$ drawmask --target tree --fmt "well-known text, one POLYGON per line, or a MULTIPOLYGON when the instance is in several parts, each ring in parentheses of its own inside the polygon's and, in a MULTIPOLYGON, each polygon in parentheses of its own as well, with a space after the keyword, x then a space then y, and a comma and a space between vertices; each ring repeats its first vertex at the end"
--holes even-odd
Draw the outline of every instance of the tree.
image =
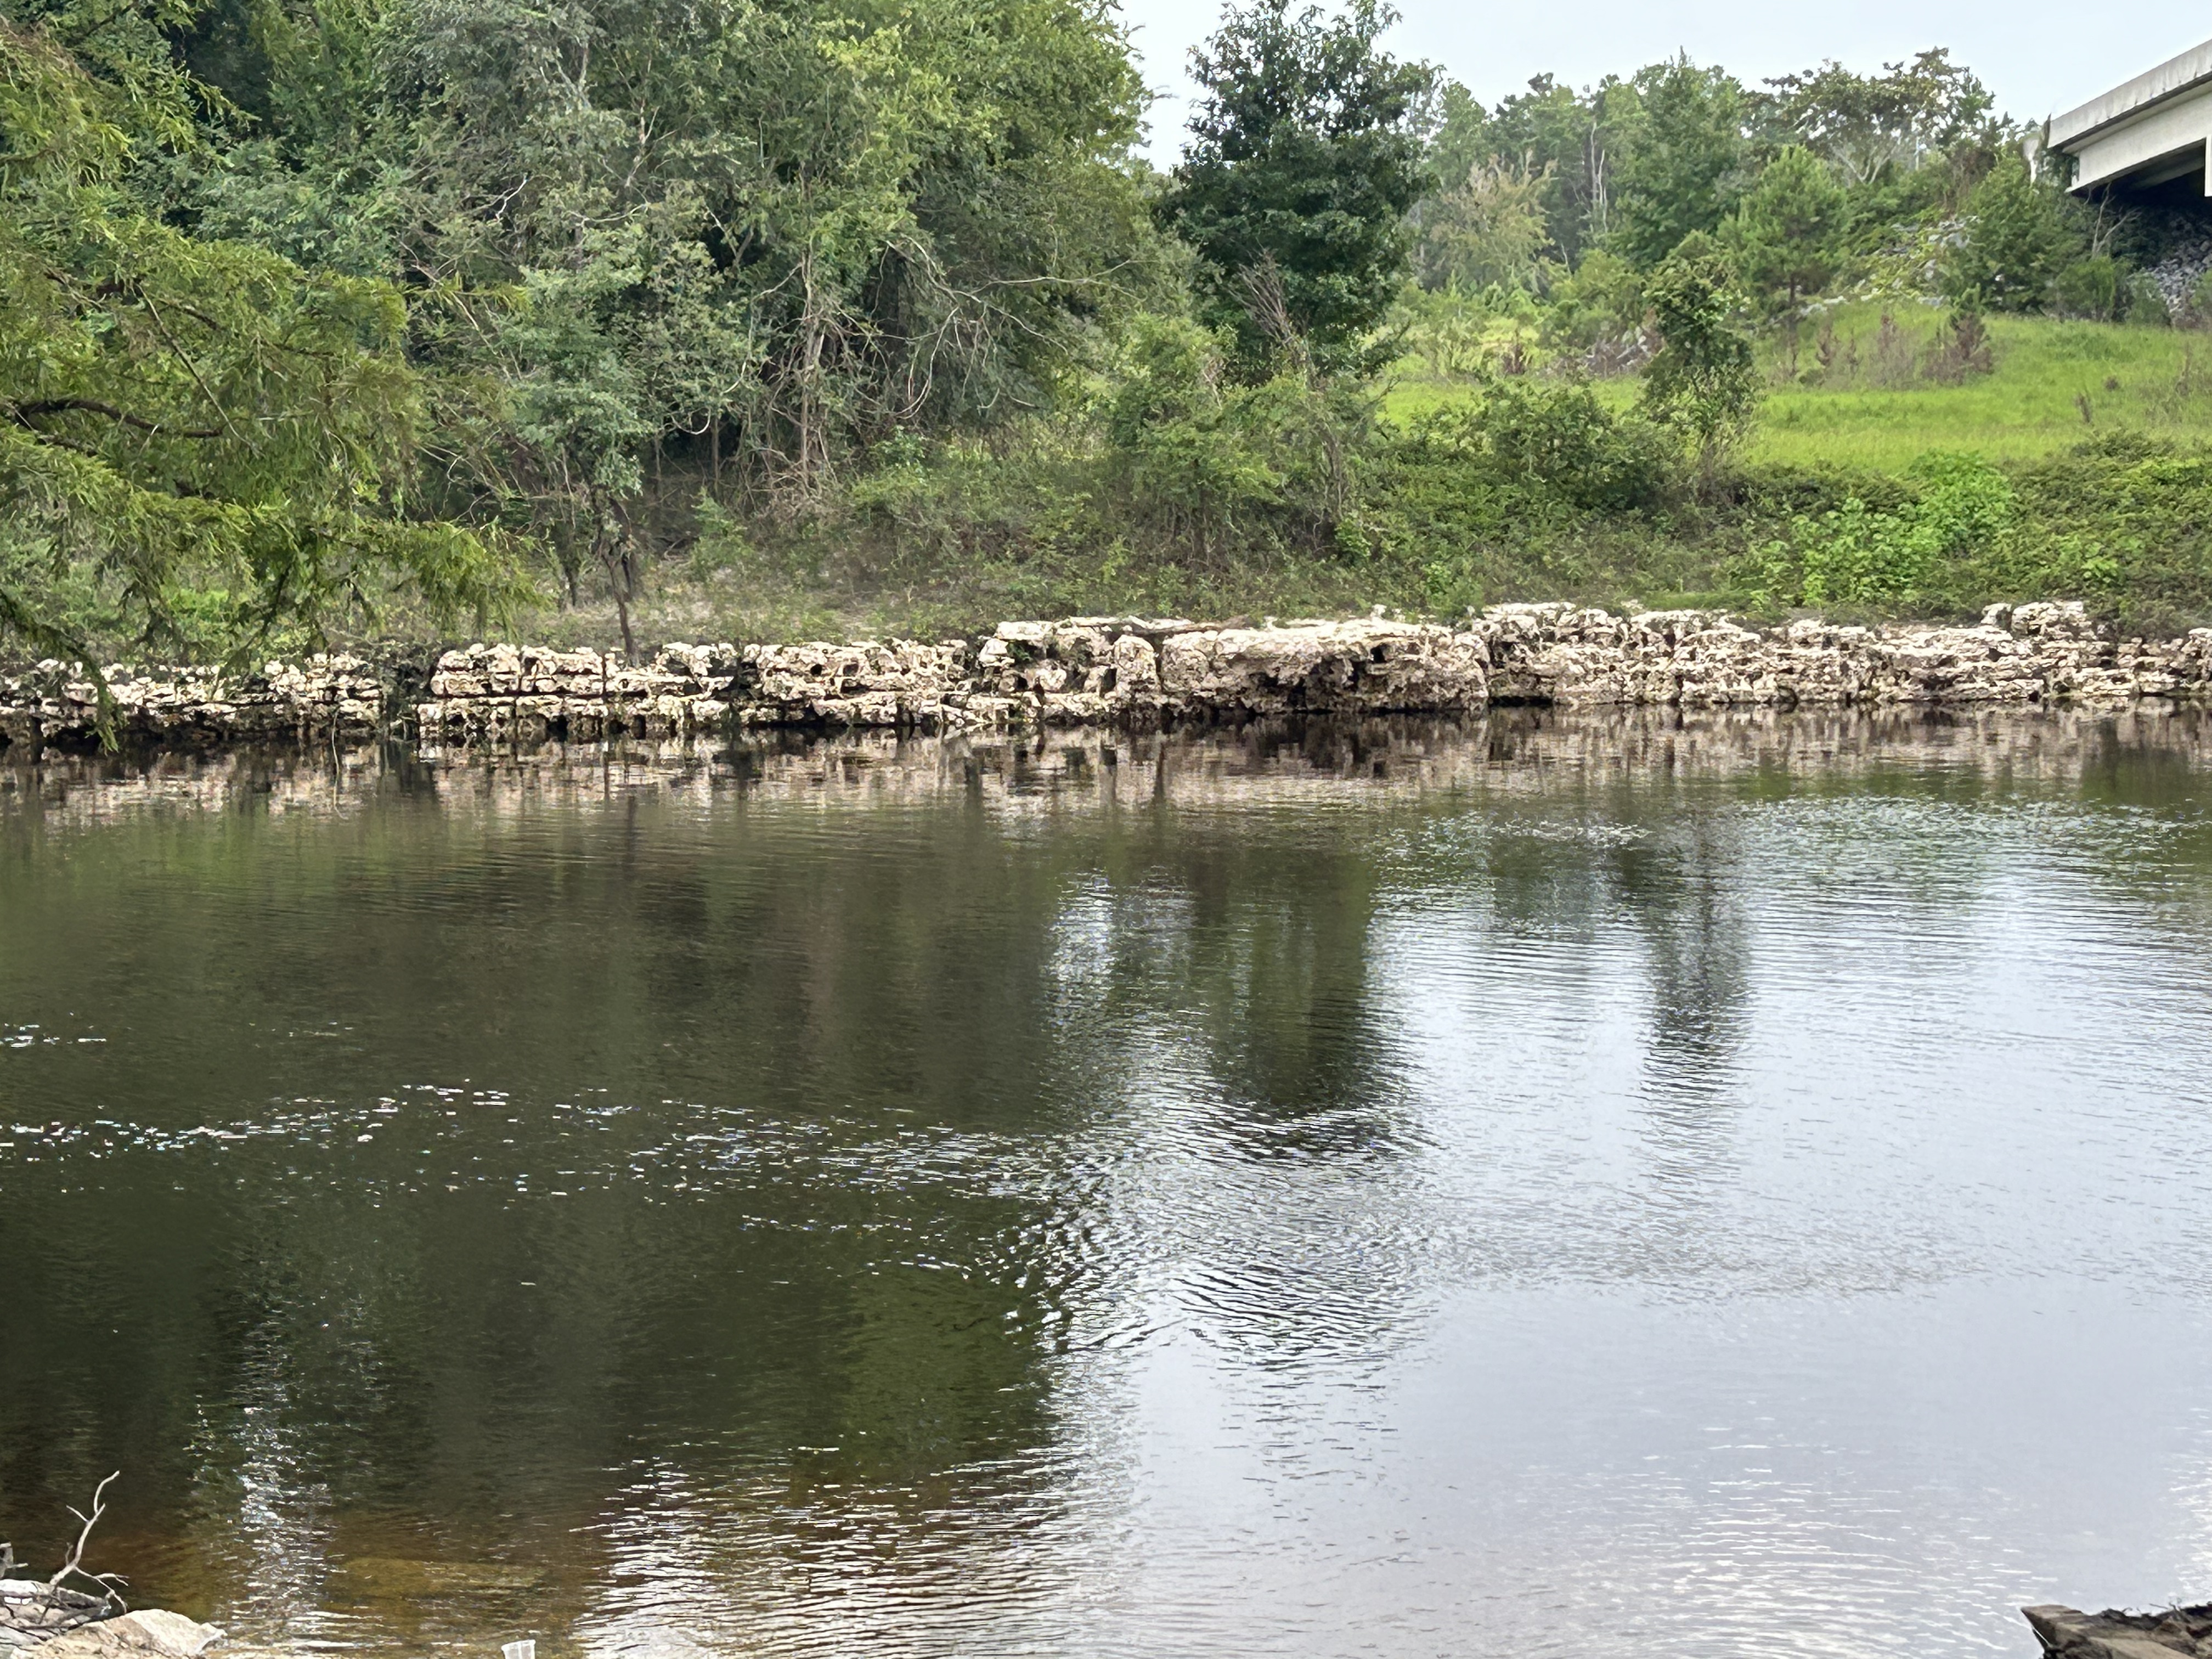
POLYGON ((1435 188, 1447 191, 1480 167, 1495 162, 1498 151, 1488 112, 1466 86, 1447 80, 1438 90, 1436 100, 1437 119, 1425 151, 1435 188))
POLYGON ((1760 396, 1750 341, 1734 323, 1739 300, 1728 264, 1712 240, 1693 232, 1649 276, 1644 290, 1662 345, 1647 368, 1641 401, 1647 416, 1690 437, 1709 483, 1721 454, 1748 428, 1760 396))
POLYGON ((1641 270, 1653 268, 1691 234, 1716 232, 1735 203, 1745 152, 1746 98, 1741 86, 1722 69, 1697 66, 1684 57, 1641 70, 1632 82, 1633 112, 1622 118, 1614 170, 1613 246, 1641 270))
POLYGON ((1960 307, 2007 311, 2034 311, 2045 305, 2058 274, 2089 252, 2087 240, 2076 220, 2075 209, 2052 179, 2033 177, 2021 155, 2008 151, 1968 198, 1965 236, 1945 252, 1939 276, 1945 295, 1960 307))
MULTIPOLYGON (((204 223, 319 261, 404 276, 425 298, 416 314, 418 349, 495 377, 517 411, 490 457, 574 573, 649 532, 645 482, 672 453, 706 470, 718 489, 727 456, 741 484, 785 507, 815 502, 852 457, 903 430, 976 429, 1044 408, 1073 390, 1097 355, 1097 332, 1163 283, 1170 262, 1128 161, 1144 92, 1104 0, 587 0, 533 9, 503 0, 220 0, 244 9, 270 80, 238 95, 270 111, 268 143, 237 146, 191 204, 204 223)), ((618 599, 635 573, 627 551, 607 566, 618 599)))
POLYGON ((1322 371, 1365 367, 1375 356, 1365 338, 1383 319, 1407 262, 1411 237, 1405 218, 1428 182, 1419 125, 1434 77, 1428 65, 1396 62, 1376 44, 1396 15, 1374 0, 1358 0, 1333 21, 1311 6, 1292 14, 1289 0, 1258 0, 1247 9, 1231 9, 1220 32, 1194 56, 1194 73, 1207 94, 1190 123, 1192 141, 1158 208, 1160 221, 1194 246, 1201 259, 1201 297, 1208 320, 1233 331, 1242 372, 1263 379, 1281 348, 1248 301, 1255 273, 1277 271, 1288 319, 1322 371))
POLYGON ((404 591, 445 613, 495 606, 520 587, 501 540, 424 512, 421 459, 430 437, 434 387, 404 356, 406 307, 397 288, 373 278, 312 275, 260 247, 191 237, 147 214, 129 185, 134 161, 196 143, 190 80, 174 72, 158 35, 142 51, 117 46, 114 27, 149 17, 121 7, 92 26, 101 36, 81 58, 60 40, 79 20, 64 12, 52 32, 0 25, 0 627, 39 648, 96 662, 95 648, 128 643, 166 653, 240 659, 269 645, 315 635, 340 606, 366 611, 404 591))
POLYGON ((1415 257, 1418 274, 1425 286, 1474 294, 1488 287, 1537 290, 1547 266, 1542 256, 1551 241, 1541 199, 1549 175, 1495 161, 1475 165, 1458 187, 1441 192, 1420 204, 1415 257))
POLYGON ((1847 196, 1821 161, 1803 147, 1786 146, 1759 175, 1726 228, 1738 270, 1747 284, 1772 307, 1794 312, 1802 298, 1822 290, 1835 275, 1841 238, 1850 216, 1847 196))
POLYGON ((1457 83, 1447 84, 1441 98, 1442 117, 1431 143, 1430 159, 1441 193, 1449 193, 1480 167, 1534 178, 1548 243, 1545 255, 1570 267, 1579 266, 1586 250, 1610 228, 1612 170, 1620 116, 1636 103, 1632 90, 1613 77, 1580 94, 1548 75, 1532 77, 1526 91, 1509 96, 1487 112, 1457 83))
POLYGON ((1771 79, 1757 100, 1769 124, 1828 161, 1854 185, 1871 185, 1889 171, 1913 170, 1962 143, 1987 140, 1991 135, 1994 100, 1984 85, 1966 68, 1951 64, 1947 49, 1921 52, 1911 61, 1886 64, 1881 76, 1859 76, 1831 59, 1814 70, 1771 79))

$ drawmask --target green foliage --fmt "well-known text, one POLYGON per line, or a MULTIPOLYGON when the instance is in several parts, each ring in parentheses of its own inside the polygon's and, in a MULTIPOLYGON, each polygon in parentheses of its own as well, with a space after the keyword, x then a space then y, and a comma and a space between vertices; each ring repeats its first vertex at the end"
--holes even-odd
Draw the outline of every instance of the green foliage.
POLYGON ((1919 52, 1911 61, 1888 63, 1880 76, 1859 76, 1831 59, 1811 70, 1778 77, 1766 83, 1773 90, 1757 100, 1757 123, 1818 154, 1855 186, 1872 186, 1919 173, 1931 162, 1941 165, 1963 149, 1991 145, 1998 137, 1992 98, 1982 82, 1963 66, 1951 64, 1948 50, 1938 48, 1919 52))
POLYGON ((422 418, 387 420, 365 489, 404 492, 410 517, 433 477, 439 507, 526 537, 549 553, 571 602, 598 576, 625 617, 659 550, 684 538, 696 483, 780 514, 821 505, 837 478, 896 432, 979 432, 1078 398, 1131 311, 1178 301, 1184 259, 1152 226, 1146 185, 1128 154, 1145 94, 1103 0, 933 0, 854 5, 813 0, 592 0, 534 12, 496 0, 213 0, 197 19, 183 0, 64 1, 91 16, 79 54, 110 85, 167 88, 139 106, 169 120, 157 142, 135 147, 116 184, 188 238, 179 247, 258 248, 333 294, 352 281, 408 297, 404 315, 382 318, 374 349, 428 370, 422 418), (222 86, 192 83, 175 46, 222 86))
POLYGON ((1625 122, 1614 169, 1615 216, 1610 244, 1639 270, 1655 268, 1692 234, 1717 232, 1741 191, 1741 172, 1745 158, 1746 96, 1741 85, 1723 70, 1696 65, 1685 57, 1642 70, 1635 79, 1633 115, 1625 122))
POLYGON ((1553 282, 1544 320, 1549 337, 1563 343, 1583 349, 1636 334, 1643 325, 1647 311, 1643 277, 1626 261, 1602 248, 1592 249, 1573 272, 1553 282))
POLYGON ((1883 501, 1854 489, 1835 507, 1792 515, 1781 536, 1759 545, 1741 574, 1759 603, 1785 605, 1870 605, 1961 614, 1995 601, 2083 598, 2146 633, 2178 629, 2212 616, 2212 453, 2122 434, 2028 465, 2003 470, 1974 455, 1932 454, 1914 464, 1883 501))
POLYGON ((1436 122, 1425 151, 1434 188, 1449 191, 1479 168, 1495 165, 1502 159, 1493 139, 1489 113, 1465 86, 1446 79, 1437 88, 1435 102, 1436 122))
POLYGON ((1541 198, 1548 176, 1500 161, 1476 164, 1456 186, 1442 191, 1421 204, 1414 263, 1424 286, 1472 295, 1491 289, 1533 292, 1542 287, 1553 270, 1542 256, 1551 240, 1541 198))
POLYGON ((1490 110, 1448 86, 1430 141, 1431 72, 1382 52, 1380 0, 1333 15, 1273 0, 1234 13, 1199 59, 1207 89, 1182 166, 1163 181, 1131 155, 1145 94, 1105 0, 578 0, 549 10, 467 0, 0 0, 0 602, 13 635, 55 650, 231 655, 390 615, 491 614, 520 595, 519 552, 555 573, 562 616, 530 620, 544 636, 629 643, 705 606, 744 631, 969 625, 1007 611, 1453 608, 1506 596, 1807 603, 1929 610, 2068 591, 2177 617, 2212 610, 2203 536, 2212 507, 2197 450, 2101 435, 2118 425, 2187 434, 2204 426, 2190 336, 2020 315, 2153 319, 2125 238, 2027 175, 1978 82, 1937 52, 1863 77, 1827 64, 1758 93, 1682 58, 1575 92, 1543 76, 1490 110), (1752 341, 1743 323, 1864 279, 1893 297, 1869 308, 1823 306, 1810 369, 1752 341), (1779 381, 1762 453, 1859 456, 1881 470, 1746 468, 1735 459, 1768 377, 1779 381), (1393 426, 1368 372, 1404 341, 1437 380, 1389 393, 1446 405, 1393 426), (1916 307, 1962 210, 1969 234, 1940 261, 1957 307, 1931 317, 1916 307), (1908 459, 1928 450, 2040 456, 2087 434, 2098 444, 2057 459, 1908 459))
POLYGON ((1431 143, 1431 160, 1443 189, 1451 189, 1480 167, 1517 168, 1536 180, 1552 258, 1569 266, 1579 266, 1592 242, 1607 229, 1607 89, 1581 96, 1546 74, 1531 79, 1527 92, 1509 97, 1488 112, 1456 83, 1447 84, 1442 100, 1443 117, 1431 143))
POLYGON ((1907 481, 1917 493, 1893 507, 1875 507, 1855 494, 1825 513, 1794 518, 1787 535, 1761 550, 1759 579, 1761 597, 1771 602, 1810 606, 1911 601, 1954 593, 1959 567, 1997 555, 2014 522, 2017 505, 2014 486, 2005 474, 1978 457, 1936 453, 1925 457, 1911 470, 1907 481))
MULTIPOLYGON (((1749 91, 1723 70, 1675 58, 1575 92, 1547 75, 1487 110, 1460 87, 1447 87, 1429 156, 1438 182, 1417 215, 1425 234, 1419 275, 1425 286, 1472 295, 1508 281, 1552 304, 1601 248, 1647 273, 1692 233, 1719 236, 1736 255, 1742 279, 1769 317, 1796 312, 1806 300, 1850 284, 1900 302, 1933 297, 1940 275, 1952 297, 1978 308, 2040 308, 2060 270, 2088 253, 2084 228, 2095 229, 2096 252, 2127 258, 2134 246, 2124 222, 2085 227, 2083 212, 2045 182, 2043 196, 2024 198, 2012 186, 2028 183, 2015 152, 2019 130, 1995 114, 1988 88, 1940 48, 1867 76, 1829 62, 1749 91), (1480 205, 1477 225, 1510 224, 1510 258, 1484 257, 1482 279, 1470 281, 1451 234, 1480 205), (1976 246, 1958 251, 1954 227, 1981 186, 1976 246), (1468 180, 1514 181, 1510 220, 1494 210, 1507 200, 1495 182, 1470 199, 1468 180), (1531 209, 1540 210, 1548 242, 1533 247, 1531 209)), ((1575 315, 1546 319, 1547 338, 1625 337, 1631 326, 1595 327, 1577 295, 1575 315)), ((2142 285, 2124 268, 2118 284, 2123 310, 2142 285)))
POLYGON ((2071 205, 2051 177, 2033 178, 2022 157, 2008 152, 1975 189, 1967 201, 1966 236, 1947 251, 1941 274, 1944 294, 1956 303, 2000 311, 2032 311, 2044 307, 2060 273, 2088 251, 2071 205))
POLYGON ((2146 274, 2130 270, 2125 262, 2107 252, 2075 260, 2058 272, 2052 289, 2053 308, 2061 315, 2105 322, 2130 321, 2163 327, 2172 320, 2163 295, 2146 274))
POLYGON ((1758 178, 1728 226, 1728 241, 1744 283, 1771 308, 1794 310, 1803 298, 1823 290, 1837 270, 1839 246, 1849 213, 1846 195, 1823 162, 1808 149, 1793 145, 1784 147, 1758 178))
POLYGON ((1194 57, 1194 74, 1206 94, 1191 121, 1191 143, 1158 206, 1159 221, 1192 245, 1202 261, 1202 295, 1208 323, 1234 334, 1241 373, 1262 379, 1274 372, 1295 339, 1323 370, 1354 368, 1373 360, 1367 337, 1382 319, 1407 264, 1411 240, 1405 216, 1428 184, 1418 125, 1434 76, 1425 64, 1400 63, 1378 49, 1377 39, 1396 15, 1375 0, 1356 0, 1342 15, 1328 20, 1314 6, 1292 13, 1290 0, 1258 0, 1249 9, 1231 10, 1220 31, 1194 57))
POLYGON ((1651 419, 1682 432, 1692 441, 1709 475, 1721 454, 1747 431, 1757 408, 1760 390, 1751 343, 1734 322, 1739 301, 1726 260, 1710 240, 1693 233, 1651 275, 1644 289, 1662 345, 1646 372, 1641 403, 1651 419))
POLYGON ((911 572, 915 583, 957 590, 970 579, 989 579, 1002 593, 1047 592, 1095 605, 1104 584, 1127 599, 1177 604, 1165 596, 1230 581, 1267 560, 1332 562, 1356 548, 1357 469, 1376 443, 1370 407, 1363 393, 1289 374, 1252 384, 1230 373, 1226 341, 1189 319, 1156 314, 1137 319, 1081 416, 1030 428, 1012 446, 898 447, 896 459, 845 489, 813 545, 840 548, 824 562, 848 562, 855 542, 865 547, 872 585, 911 572), (998 568, 1003 561, 1024 567, 1027 574, 998 568))
POLYGON ((2110 254, 2078 259, 2058 272, 2053 284, 2053 297, 2061 313, 2109 322, 2118 320, 2124 311, 2128 291, 2125 270, 2110 254))
POLYGON ((848 488, 839 513, 799 526, 732 529, 718 560, 744 567, 745 631, 971 627, 1008 615, 1136 610, 1218 616, 1340 610, 1382 601, 1443 616, 1504 599, 1574 599, 1611 605, 1709 603, 1770 614, 1803 605, 1871 615, 1971 616, 1992 601, 2084 597, 2132 629, 2168 629, 2212 622, 2212 455, 2206 448, 2118 436, 2024 465, 1944 453, 1897 471, 1752 465, 1726 473, 1726 488, 1692 501, 1679 445, 1636 415, 1608 409, 1601 388, 1523 375, 1486 379, 1462 402, 1402 427, 1338 426, 1347 475, 1342 515, 1325 524, 1327 459, 1316 441, 1285 442, 1285 400, 1303 387, 1204 389, 1218 358, 1205 337, 1172 332, 1100 386, 1095 421, 1035 428, 1015 444, 902 447, 896 463, 848 488), (1207 495, 1140 471, 1190 466, 1201 462, 1207 495), (1265 413, 1240 429, 1239 410, 1265 413))
POLYGON ((1430 459, 1448 455, 1463 468, 1466 480, 1514 499, 1514 512, 1556 517, 1560 507, 1579 512, 1635 512, 1658 507, 1670 497, 1679 472, 1675 449, 1664 434, 1639 416, 1617 415, 1602 405, 1588 386, 1572 381, 1548 383, 1523 376, 1486 380, 1478 398, 1450 406, 1413 423, 1407 438, 1411 454, 1430 459))
POLYGON ((149 148, 193 142, 187 87, 158 56, 143 74, 112 51, 88 54, 106 71, 96 76, 49 33, 0 24, 0 625, 37 647, 91 659, 96 644, 235 658, 319 626, 341 606, 368 612, 402 592, 446 614, 495 608, 519 590, 498 540, 422 512, 417 466, 434 416, 434 388, 404 360, 405 306, 397 289, 376 279, 312 274, 251 245, 194 239, 144 213, 127 185, 131 161, 149 148))
POLYGON ((1419 361, 1431 377, 1463 379, 1496 373, 1519 374, 1536 360, 1535 341, 1548 310, 1523 289, 1492 285, 1470 296, 1415 289, 1408 292, 1394 317, 1394 325, 1407 357, 1419 361))
POLYGON ((732 457, 747 485, 803 502, 866 445, 899 428, 966 428, 1044 406, 1080 381, 1097 329, 1170 276, 1127 157, 1142 94, 1117 27, 1090 0, 921 0, 896 6, 599 0, 524 12, 497 0, 416 0, 347 21, 342 6, 293 14, 270 0, 253 14, 276 74, 269 95, 276 107, 323 108, 317 78, 341 65, 347 122, 289 120, 276 146, 239 150, 201 185, 205 222, 333 261, 415 275, 460 309, 435 346, 532 390, 535 419, 506 430, 498 461, 546 528, 599 538, 637 531, 628 484, 671 445, 732 457), (512 290, 529 300, 514 310, 474 298, 512 290))
POLYGON ((2006 598, 2086 597, 2139 631, 2158 634, 2212 621, 2212 449, 2120 432, 2021 467, 2014 475, 2023 530, 1970 579, 2006 598))
POLYGON ((1105 395, 1103 410, 1104 431, 1131 496, 1146 510, 1165 516, 1170 535, 1186 536, 1198 556, 1204 558, 1210 538, 1235 532, 1241 515, 1277 506, 1287 478, 1270 444, 1273 380, 1258 388, 1232 384, 1225 373, 1219 341, 1194 323, 1173 319, 1144 319, 1134 329, 1121 371, 1105 395))

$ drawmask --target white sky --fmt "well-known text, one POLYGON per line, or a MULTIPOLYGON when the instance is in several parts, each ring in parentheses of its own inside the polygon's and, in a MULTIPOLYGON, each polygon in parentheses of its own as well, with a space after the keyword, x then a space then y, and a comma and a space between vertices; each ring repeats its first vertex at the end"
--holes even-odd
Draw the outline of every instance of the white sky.
MULTIPOLYGON (((2026 120, 2060 112, 2212 36, 2212 23, 2201 3, 2146 0, 2107 14, 2099 3, 2061 5, 2044 0, 1851 0, 1841 6, 1798 5, 1771 0, 1586 0, 1489 3, 1485 0, 1397 0, 1405 18, 1389 40, 1400 56, 1430 58, 1488 104, 1522 88, 1530 76, 1548 70, 1577 88, 1686 50, 1699 63, 1719 63, 1748 83, 1833 58, 1862 72, 1940 44, 1990 85, 2002 110, 2026 120)), ((1215 0, 1121 0, 1151 86, 1169 94, 1153 106, 1150 153, 1165 165, 1177 154, 1187 111, 1187 52, 1215 28, 1222 9, 1215 0)))

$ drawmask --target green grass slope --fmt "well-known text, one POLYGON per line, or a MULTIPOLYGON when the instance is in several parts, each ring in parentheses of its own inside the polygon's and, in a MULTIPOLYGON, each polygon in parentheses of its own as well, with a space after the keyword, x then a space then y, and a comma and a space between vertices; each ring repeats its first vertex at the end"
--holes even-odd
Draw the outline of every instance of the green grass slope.
POLYGON ((1832 316, 1827 341, 1809 328, 1799 331, 1796 379, 1790 379, 1787 347, 1772 342, 1765 351, 1773 383, 1749 459, 1808 464, 1826 462, 1890 470, 1905 467, 1930 451, 1970 452, 1994 460, 2043 457, 2112 430, 2135 430, 2187 441, 2212 437, 2212 337, 2185 331, 2032 317, 1989 319, 1990 371, 1930 374, 1951 333, 1947 313, 1922 307, 1853 307, 1832 316), (1824 343, 1830 363, 1818 361, 1824 343))
MULTIPOLYGON (((2184 441, 2212 440, 2212 335, 2183 330, 2032 317, 1988 318, 1988 368, 1960 374, 1942 361, 1952 334, 1946 310, 1907 302, 1891 307, 1857 303, 1830 311, 1825 322, 1801 325, 1794 349, 1785 337, 1768 337, 1759 346, 1770 391, 1745 458, 1748 461, 1900 471, 1931 452, 1972 453, 1996 461, 2045 457, 2115 430, 2141 432, 2184 441)), ((1436 376, 1409 362, 1384 400, 1385 417, 1402 425, 1468 397, 1469 382, 1436 376)), ((1616 410, 1634 403, 1639 382, 1626 376, 1601 383, 1600 397, 1616 410)))

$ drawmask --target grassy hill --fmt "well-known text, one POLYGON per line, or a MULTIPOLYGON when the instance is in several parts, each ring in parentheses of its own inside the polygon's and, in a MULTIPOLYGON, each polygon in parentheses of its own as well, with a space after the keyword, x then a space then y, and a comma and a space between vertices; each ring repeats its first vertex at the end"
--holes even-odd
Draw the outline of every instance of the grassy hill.
MULTIPOLYGON (((1885 471, 1901 470, 1930 452, 1972 453, 1992 460, 2023 460, 2050 455, 2116 430, 2144 432, 2186 442, 2212 440, 2212 333, 2021 315, 1988 318, 1988 369, 1959 375, 1929 368, 1951 337, 1948 312, 1926 306, 1856 304, 1831 311, 1826 328, 1809 323, 1800 328, 1794 354, 1785 338, 1769 337, 1759 347, 1770 390, 1746 459, 1800 465, 1829 463, 1885 471)), ((1401 423, 1467 395, 1468 382, 1406 362, 1385 403, 1386 416, 1401 423)), ((1624 376, 1600 383, 1601 397, 1617 407, 1634 402, 1638 381, 1624 376)))

